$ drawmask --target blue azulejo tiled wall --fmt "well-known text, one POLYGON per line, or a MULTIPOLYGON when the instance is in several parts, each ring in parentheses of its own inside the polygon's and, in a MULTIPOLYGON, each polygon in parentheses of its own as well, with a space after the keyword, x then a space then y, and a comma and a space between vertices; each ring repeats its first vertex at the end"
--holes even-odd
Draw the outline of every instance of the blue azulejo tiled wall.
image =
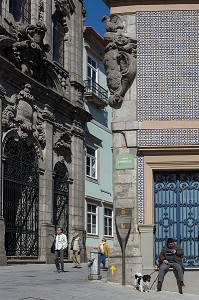
POLYGON ((138 121, 149 120, 199 120, 199 91, 198 87, 199 81, 199 11, 158 11, 156 12, 137 12, 137 38, 138 42, 137 73, 137 88, 138 110, 138 121))
POLYGON ((198 145, 199 143, 199 129, 158 129, 154 130, 139 130, 138 133, 138 145, 141 146, 173 146, 194 145, 198 145))
MULTIPOLYGON (((137 49, 137 89, 138 121, 164 121, 199 120, 199 11, 158 11, 154 12, 139 12, 136 14, 137 30, 137 38, 138 42, 137 49)), ((169 127, 165 129, 138 130, 138 147, 153 146, 170 146, 199 145, 199 128, 173 128, 169 127)), ((138 224, 144 223, 144 158, 142 154, 138 152, 138 224)))

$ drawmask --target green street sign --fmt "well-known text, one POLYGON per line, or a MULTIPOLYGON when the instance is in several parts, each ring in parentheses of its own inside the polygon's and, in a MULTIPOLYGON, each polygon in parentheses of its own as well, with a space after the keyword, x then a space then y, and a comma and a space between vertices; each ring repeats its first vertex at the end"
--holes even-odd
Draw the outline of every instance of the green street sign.
POLYGON ((122 153, 123 154, 118 154, 116 157, 116 169, 134 169, 134 157, 136 157, 132 154, 122 153))

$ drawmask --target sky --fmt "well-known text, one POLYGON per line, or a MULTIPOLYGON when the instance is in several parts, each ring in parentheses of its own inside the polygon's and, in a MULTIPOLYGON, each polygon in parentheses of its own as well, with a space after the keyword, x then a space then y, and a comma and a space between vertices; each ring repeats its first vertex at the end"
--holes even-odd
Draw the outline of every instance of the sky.
POLYGON ((92 26, 103 38, 105 31, 105 23, 102 22, 102 18, 104 15, 108 15, 109 17, 109 9, 102 0, 84 0, 84 5, 86 9, 87 15, 86 13, 87 18, 85 22, 84 23, 85 26, 92 26))

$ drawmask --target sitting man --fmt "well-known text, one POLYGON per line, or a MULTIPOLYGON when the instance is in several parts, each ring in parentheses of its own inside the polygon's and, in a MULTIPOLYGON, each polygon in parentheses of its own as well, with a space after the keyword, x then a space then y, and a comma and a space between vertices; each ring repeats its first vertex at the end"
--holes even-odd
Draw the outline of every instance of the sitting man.
POLYGON ((164 278, 165 274, 168 272, 169 268, 173 268, 174 273, 176 277, 180 294, 182 294, 182 286, 184 286, 183 279, 183 274, 184 269, 182 263, 183 251, 184 250, 174 243, 174 239, 172 238, 168 238, 167 243, 162 249, 160 253, 159 260, 160 265, 159 269, 158 282, 157 287, 157 291, 161 291, 162 285, 164 278))

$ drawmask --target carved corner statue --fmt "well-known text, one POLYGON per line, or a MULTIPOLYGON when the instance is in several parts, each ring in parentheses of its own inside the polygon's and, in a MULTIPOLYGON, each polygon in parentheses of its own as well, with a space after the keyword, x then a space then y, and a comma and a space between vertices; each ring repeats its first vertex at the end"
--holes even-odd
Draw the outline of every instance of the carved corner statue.
POLYGON ((120 18, 116 15, 112 15, 109 19, 106 15, 102 19, 102 21, 106 21, 106 33, 103 39, 108 43, 105 50, 104 60, 104 64, 106 72, 107 79, 107 83, 111 94, 109 98, 109 105, 114 108, 117 109, 121 107, 123 100, 125 94, 134 80, 136 75, 136 57, 137 41, 123 34, 123 29, 124 27, 120 18))
POLYGON ((34 24, 29 24, 13 23, 12 21, 5 19, 9 26, 9 36, 7 32, 5 32, 5 35, 0 35, 0 54, 4 56, 9 60, 14 63, 16 67, 20 69, 23 73, 35 78, 41 82, 45 81, 44 80, 45 68, 47 57, 46 53, 50 51, 50 47, 48 44, 44 44, 44 40, 45 34, 47 30, 45 25, 43 21, 43 10, 42 3, 40 3, 39 10, 39 20, 34 24))
POLYGON ((29 24, 25 25, 18 24, 12 25, 12 35, 16 37, 16 42, 12 46, 13 55, 12 59, 16 66, 21 69, 22 72, 35 78, 41 80, 44 74, 44 66, 46 58, 46 52, 50 52, 50 45, 42 43, 45 35, 46 28, 43 22, 40 20, 34 25, 29 24))

